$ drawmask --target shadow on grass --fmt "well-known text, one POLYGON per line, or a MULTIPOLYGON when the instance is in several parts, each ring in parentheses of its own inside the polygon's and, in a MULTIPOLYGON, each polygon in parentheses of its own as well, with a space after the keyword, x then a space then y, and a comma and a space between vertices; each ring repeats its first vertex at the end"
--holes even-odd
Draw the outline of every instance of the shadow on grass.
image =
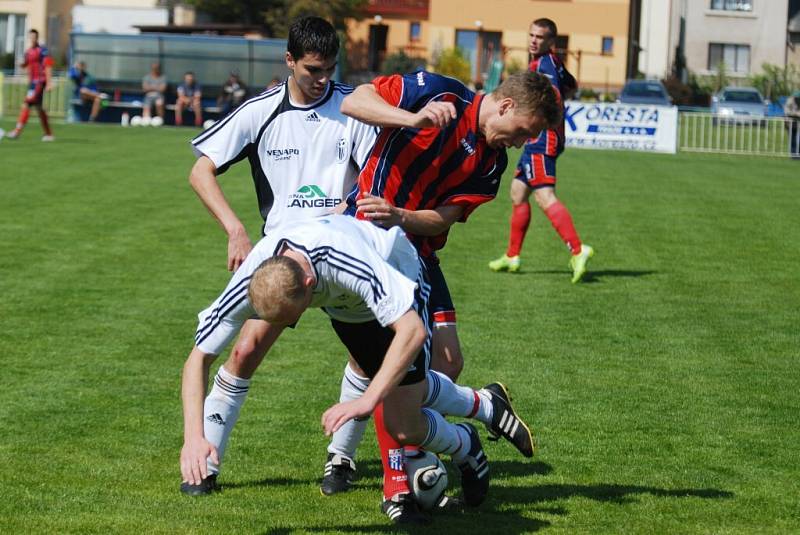
POLYGON ((645 277, 659 272, 652 270, 604 270, 590 271, 592 270, 586 272, 581 282, 584 283, 593 283, 602 282, 602 278, 610 278, 614 277, 627 278, 634 278, 645 277))
POLYGON ((508 486, 502 487, 496 486, 491 488, 490 493, 491 503, 514 504, 522 505, 578 497, 590 499, 597 501, 623 504, 635 502, 634 496, 645 494, 658 497, 673 498, 732 499, 735 495, 731 492, 712 488, 692 489, 688 488, 670 489, 636 485, 624 485, 600 483, 595 485, 545 484, 512 487, 508 486))
POLYGON ((221 490, 249 488, 256 487, 283 486, 303 485, 302 486, 308 485, 310 481, 306 479, 278 477, 274 478, 266 478, 259 480, 241 481, 228 483, 223 480, 220 484, 221 490))
MULTIPOLYGON (((656 270, 621 270, 608 269, 604 270, 588 270, 581 281, 583 283, 593 283, 602 282, 602 278, 635 278, 644 277, 658 273, 656 270)), ((572 272, 568 270, 524 270, 510 275, 517 276, 550 275, 559 275, 567 278, 571 278, 572 272)))
MULTIPOLYGON (((670 489, 641 485, 623 485, 611 483, 601 483, 593 485, 563 484, 535 484, 520 486, 492 485, 487 500, 481 507, 474 509, 459 507, 432 515, 433 524, 426 526, 396 526, 388 523, 384 524, 354 525, 350 523, 330 524, 323 526, 303 526, 301 530, 314 533, 336 532, 347 533, 367 532, 372 533, 429 533, 446 528, 448 532, 473 532, 515 534, 536 532, 551 526, 553 522, 541 517, 552 516, 566 517, 571 513, 567 508, 554 502, 576 498, 583 498, 616 505, 635 503, 637 496, 648 495, 663 498, 731 499, 735 496, 733 492, 712 488, 686 488, 670 489)), ((545 462, 494 461, 491 466, 495 480, 511 477, 524 477, 532 474, 547 475, 553 471, 553 467, 545 462)), ((229 488, 275 485, 307 485, 308 480, 283 478, 268 478, 258 481, 229 484, 229 488)), ((380 478, 382 465, 376 460, 366 460, 358 465, 362 478, 380 478)), ((268 529, 264 534, 279 535, 296 532, 297 527, 268 529)), ((455 483, 450 492, 457 490, 459 483, 455 483)), ((379 490, 380 484, 369 484, 379 490)))

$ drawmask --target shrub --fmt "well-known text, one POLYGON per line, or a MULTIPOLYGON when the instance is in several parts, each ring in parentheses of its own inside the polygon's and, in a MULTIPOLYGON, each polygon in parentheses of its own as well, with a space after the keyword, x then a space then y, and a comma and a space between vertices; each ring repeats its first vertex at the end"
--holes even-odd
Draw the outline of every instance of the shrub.
POLYGON ((387 56, 384 60, 381 71, 382 74, 403 74, 416 71, 425 68, 425 59, 408 56, 403 50, 387 56))
POLYGON ((466 84, 471 83, 471 65, 468 59, 466 58, 461 49, 456 47, 443 50, 437 59, 434 65, 434 69, 437 73, 455 78, 466 84))

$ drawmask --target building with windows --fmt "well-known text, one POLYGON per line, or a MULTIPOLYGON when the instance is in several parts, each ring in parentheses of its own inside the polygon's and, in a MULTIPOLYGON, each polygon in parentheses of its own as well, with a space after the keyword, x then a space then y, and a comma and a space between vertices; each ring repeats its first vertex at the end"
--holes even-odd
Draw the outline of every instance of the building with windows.
POLYGON ((767 63, 783 66, 790 62, 791 45, 789 23, 789 0, 690 0, 641 0, 639 52, 638 64, 640 71, 649 77, 665 77, 677 62, 684 62, 689 71, 701 75, 716 74, 722 65, 727 75, 733 78, 742 78, 761 71, 762 64, 767 63))
MULTIPOLYGON (((21 55, 27 46, 26 35, 30 29, 38 29, 41 42, 49 47, 52 55, 58 61, 65 59, 68 52, 69 35, 72 30, 91 32, 118 33, 138 33, 137 24, 168 24, 168 2, 161 0, 0 0, 0 59, 8 69, 21 59, 21 55)), ((186 12, 192 21, 194 12, 180 5, 171 5, 172 9, 180 14, 186 12)), ((176 17, 175 23, 183 23, 176 17)))
POLYGON ((472 82, 486 82, 492 75, 492 68, 498 60, 504 60, 505 66, 526 67, 528 62, 528 33, 530 22, 543 16, 555 20, 559 30, 557 46, 568 68, 577 78, 581 86, 614 91, 621 87, 629 73, 628 59, 631 0, 493 0, 489 2, 472 0, 369 0, 366 19, 350 22, 348 30, 349 39, 348 54, 351 69, 378 73, 385 57, 400 51, 431 64, 433 58, 443 50, 459 46, 470 61, 472 82))

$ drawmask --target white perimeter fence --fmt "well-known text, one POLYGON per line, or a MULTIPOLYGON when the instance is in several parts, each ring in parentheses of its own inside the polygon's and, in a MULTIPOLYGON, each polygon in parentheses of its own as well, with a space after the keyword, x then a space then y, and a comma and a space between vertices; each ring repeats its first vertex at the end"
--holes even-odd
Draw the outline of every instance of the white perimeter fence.
POLYGON ((682 112, 679 114, 678 135, 678 147, 680 151, 785 157, 800 157, 800 122, 781 117, 747 118, 723 116, 708 113, 682 112), (789 144, 793 137, 794 143, 789 144))

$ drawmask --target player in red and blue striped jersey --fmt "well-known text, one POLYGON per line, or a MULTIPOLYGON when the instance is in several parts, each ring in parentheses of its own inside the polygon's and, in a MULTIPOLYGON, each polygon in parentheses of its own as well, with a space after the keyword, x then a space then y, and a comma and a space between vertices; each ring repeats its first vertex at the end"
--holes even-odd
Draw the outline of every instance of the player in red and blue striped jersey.
POLYGON ((453 327, 436 329, 450 340, 436 358, 436 369, 455 379, 463 364, 455 333, 454 310, 434 252, 444 246, 450 226, 457 221, 464 222, 477 206, 494 198, 507 163, 505 148, 524 144, 527 135, 533 137, 560 121, 561 109, 546 77, 535 73, 522 73, 511 77, 489 95, 477 95, 455 79, 421 71, 416 73, 376 78, 372 83, 360 86, 342 102, 342 113, 383 128, 353 191, 348 197, 348 213, 388 226, 401 225, 428 264, 434 288, 433 310, 437 327, 453 327))
POLYGON ((43 107, 43 95, 45 91, 50 89, 52 72, 53 60, 47 48, 40 45, 38 41, 39 35, 36 29, 29 30, 30 48, 25 51, 24 60, 21 66, 27 69, 29 76, 29 87, 15 128, 6 136, 10 139, 15 139, 20 136, 29 118, 31 106, 37 107, 44 134, 42 141, 54 141, 46 112, 43 107))
MULTIPOLYGON (((556 159, 564 149, 564 123, 563 118, 557 128, 547 130, 528 142, 519 161, 511 187, 512 209, 509 243, 506 254, 488 264, 493 271, 517 272, 520 268, 520 251, 531 220, 530 196, 532 192, 536 201, 572 254, 570 266, 573 270, 572 283, 578 282, 585 274, 587 261, 594 253, 593 248, 581 242, 569 211, 555 196, 556 172, 556 159)), ((557 30, 555 23, 546 17, 533 21, 530 27, 529 53, 533 57, 528 70, 541 73, 548 77, 561 98, 568 98, 578 88, 575 80, 554 52, 554 47, 557 30)))
MULTIPOLYGON (((454 79, 422 71, 417 73, 376 78, 371 84, 361 85, 342 102, 342 112, 363 122, 383 128, 353 191, 349 196, 347 212, 387 227, 400 226, 405 230, 425 261, 431 281, 432 290, 429 308, 434 315, 433 360, 431 367, 455 379, 463 366, 455 325, 455 311, 435 251, 444 247, 450 226, 456 222, 464 222, 476 207, 494 198, 507 163, 505 149, 511 146, 521 147, 527 139, 557 125, 561 119, 561 107, 549 81, 544 75, 528 72, 511 76, 489 95, 477 95, 454 79)), ((397 448, 376 418, 376 430, 381 447, 384 470, 384 495, 387 500, 408 490, 405 474, 395 469, 388 460, 386 452, 397 448)))

